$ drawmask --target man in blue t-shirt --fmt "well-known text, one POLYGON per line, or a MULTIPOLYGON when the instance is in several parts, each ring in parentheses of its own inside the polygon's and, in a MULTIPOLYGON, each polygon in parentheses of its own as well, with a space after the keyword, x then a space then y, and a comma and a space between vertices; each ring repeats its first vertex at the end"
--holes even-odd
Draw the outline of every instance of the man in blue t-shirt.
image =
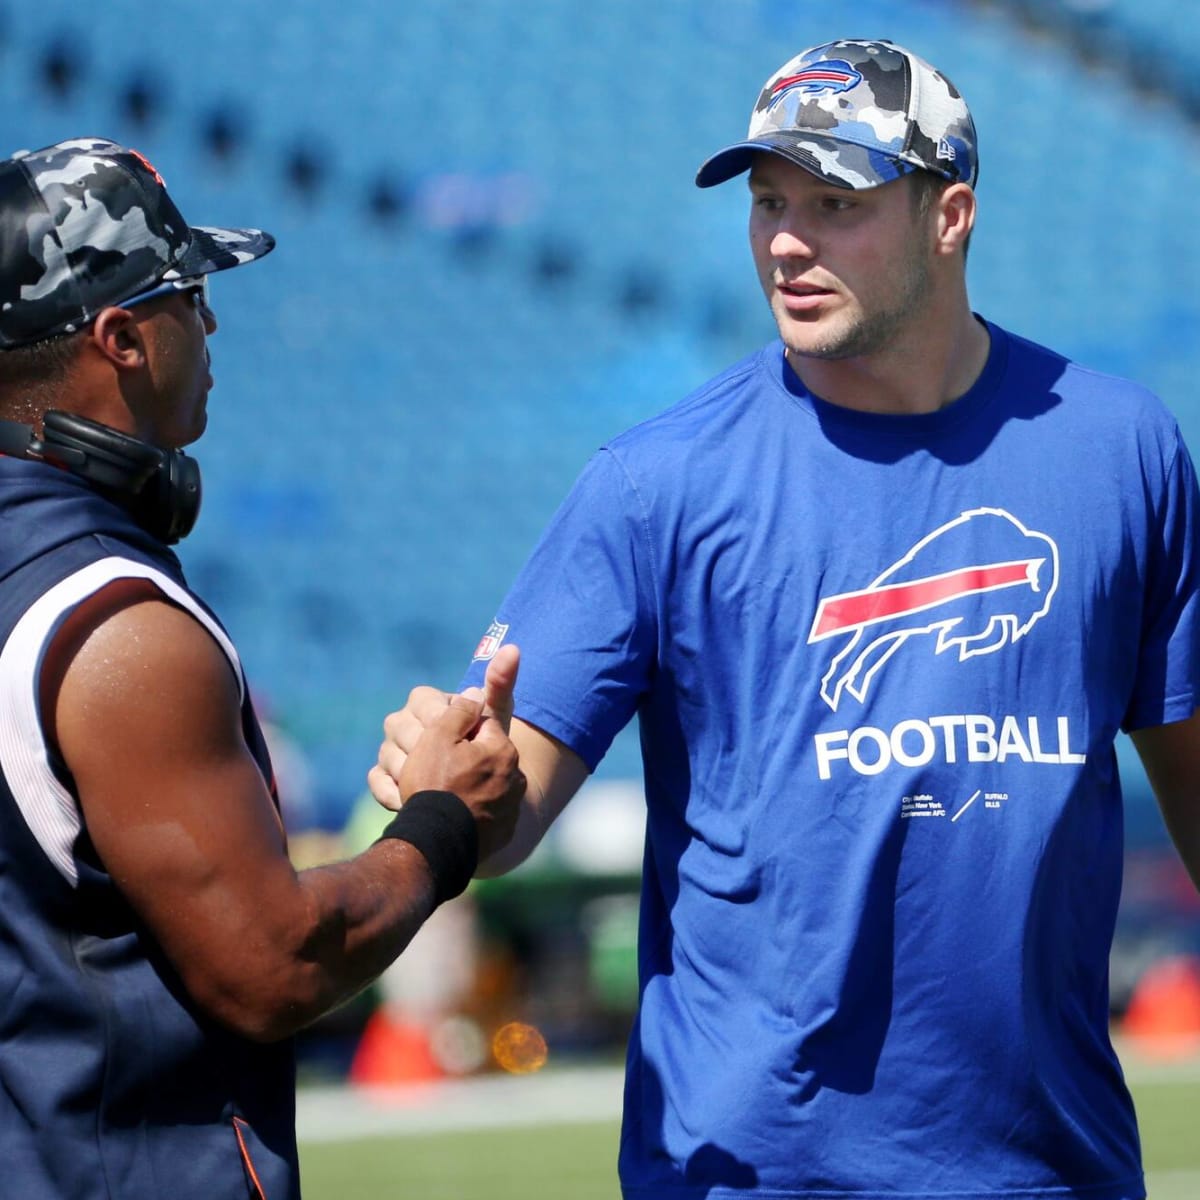
MULTIPOLYGON (((522 646, 521 686, 493 668, 489 700, 510 726, 529 785, 516 840, 485 866, 500 873, 526 856, 635 713, 641 727, 648 820, 640 937, 640 1007, 629 1050, 620 1168, 625 1197, 881 1197, 1137 1200, 1144 1196, 1135 1114, 1108 1036, 1108 962, 1122 871, 1122 807, 1113 739, 1131 732, 1188 869, 1200 882, 1200 577, 1197 480, 1174 420, 1144 388, 1087 371, 974 315, 968 301, 964 262, 976 212, 977 138, 966 104, 943 74, 889 42, 838 41, 800 53, 767 80, 745 139, 708 159, 696 179, 704 188, 748 172, 752 254, 781 338, 596 453, 549 527, 479 645, 470 683, 504 644, 522 646)), ((421 687, 391 719, 371 787, 387 806, 407 749, 448 698, 421 687)))

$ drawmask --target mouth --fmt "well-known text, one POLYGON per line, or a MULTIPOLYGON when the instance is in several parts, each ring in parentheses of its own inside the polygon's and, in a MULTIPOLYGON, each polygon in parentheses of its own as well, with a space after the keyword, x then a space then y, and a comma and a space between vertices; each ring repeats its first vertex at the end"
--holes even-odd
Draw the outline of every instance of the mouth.
POLYGON ((835 295, 833 291, 815 284, 798 281, 792 283, 776 282, 776 290, 787 310, 793 312, 808 312, 821 308, 825 302, 835 295))

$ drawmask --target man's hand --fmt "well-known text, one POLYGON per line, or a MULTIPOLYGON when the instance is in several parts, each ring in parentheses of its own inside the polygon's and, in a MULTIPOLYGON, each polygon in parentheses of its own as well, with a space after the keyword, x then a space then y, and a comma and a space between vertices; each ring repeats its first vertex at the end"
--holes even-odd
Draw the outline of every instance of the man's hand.
POLYGON ((400 771, 399 792, 405 799, 422 790, 452 791, 467 805, 475 819, 481 859, 485 859, 508 843, 515 829, 525 788, 525 779, 519 767, 517 751, 496 718, 486 714, 482 701, 470 695, 452 695, 429 726, 419 734, 400 771))
MULTIPOLYGON (((424 730, 442 717, 453 695, 430 686, 418 686, 411 691, 404 708, 389 714, 384 721, 385 738, 379 749, 377 765, 368 771, 367 782, 372 795, 382 807, 397 812, 413 789, 402 792, 399 782, 408 756, 414 748, 424 730)), ((489 664, 485 677, 484 689, 470 688, 463 695, 483 703, 482 716, 494 717, 505 735, 509 731, 513 710, 513 692, 519 667, 519 649, 510 645, 501 648, 489 664)))
POLYGON ((503 646, 488 665, 483 689, 470 688, 459 697, 435 688, 414 688, 408 695, 408 704, 384 720, 384 741, 379 747, 379 761, 366 776, 373 797, 387 809, 399 811, 408 797, 427 788, 456 793, 472 811, 479 826, 480 859, 488 858, 510 839, 526 784, 507 733, 512 720, 512 690, 516 685, 522 654, 515 646, 503 646))
POLYGON ((439 721, 446 718, 450 704, 482 704, 478 729, 465 735, 468 743, 489 728, 509 734, 520 756, 520 774, 527 784, 514 835, 508 843, 494 843, 481 824, 480 839, 489 839, 481 850, 479 876, 491 876, 511 870, 530 854, 552 822, 587 777, 587 766, 577 754, 553 737, 513 716, 513 695, 519 664, 519 650, 511 645, 501 647, 488 666, 483 689, 471 688, 459 698, 426 685, 413 689, 404 708, 389 715, 384 722, 385 739, 380 747, 377 765, 368 773, 368 784, 377 803, 396 812, 415 789, 415 780, 406 774, 406 764, 418 755, 418 747, 439 721))

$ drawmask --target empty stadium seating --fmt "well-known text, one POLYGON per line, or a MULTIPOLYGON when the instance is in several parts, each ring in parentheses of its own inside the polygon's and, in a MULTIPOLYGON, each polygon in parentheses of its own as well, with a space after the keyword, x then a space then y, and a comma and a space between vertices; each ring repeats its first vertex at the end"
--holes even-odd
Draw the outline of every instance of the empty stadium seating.
MULTIPOLYGON (((373 761, 380 720, 419 680, 453 686, 512 575, 587 456, 609 436, 667 404, 772 333, 745 250, 742 185, 701 193, 691 179, 704 155, 742 132, 761 82, 793 51, 838 34, 894 37, 945 68, 972 104, 981 136, 980 225, 969 264, 975 307, 1014 330, 1160 390, 1200 448, 1200 300, 1194 207, 1200 184, 1195 125, 1164 89, 1138 89, 1112 54, 1082 57, 1069 32, 1018 22, 1005 5, 857 0, 853 15, 796 0, 611 0, 588 6, 552 0, 331 4, 324 0, 179 0, 157 5, 110 0, 103 21, 80 0, 42 6, 0 1, 0 127, 5 151, 95 132, 137 145, 155 161, 194 222, 263 225, 280 238, 273 258, 213 284, 218 318, 209 432, 197 450, 205 470, 205 511, 181 557, 236 637, 255 687, 313 756, 323 819, 340 821, 373 761)), ((1088 28, 1162 29, 1164 0, 1074 10, 1088 28)), ((636 776, 636 742, 624 737, 601 772, 636 776)))

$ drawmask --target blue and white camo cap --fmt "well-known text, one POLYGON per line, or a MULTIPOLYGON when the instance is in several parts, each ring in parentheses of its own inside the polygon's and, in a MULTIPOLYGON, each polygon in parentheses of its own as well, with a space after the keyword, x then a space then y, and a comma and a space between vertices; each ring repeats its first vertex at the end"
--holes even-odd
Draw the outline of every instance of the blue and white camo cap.
POLYGON ((22 151, 0 163, 0 351, 81 329, 102 311, 161 283, 236 267, 271 252, 275 238, 259 230, 189 226, 169 196, 162 176, 143 155, 106 139, 80 137, 36 151, 22 151))
POLYGON ((873 188, 916 170, 926 170, 951 181, 975 185, 978 173, 976 129, 964 99, 946 76, 910 51, 886 40, 839 40, 803 51, 783 65, 765 84, 752 114, 747 138, 718 152, 701 166, 695 181, 700 188, 719 184, 750 169, 756 152, 774 152, 832 184, 853 189, 873 188))

